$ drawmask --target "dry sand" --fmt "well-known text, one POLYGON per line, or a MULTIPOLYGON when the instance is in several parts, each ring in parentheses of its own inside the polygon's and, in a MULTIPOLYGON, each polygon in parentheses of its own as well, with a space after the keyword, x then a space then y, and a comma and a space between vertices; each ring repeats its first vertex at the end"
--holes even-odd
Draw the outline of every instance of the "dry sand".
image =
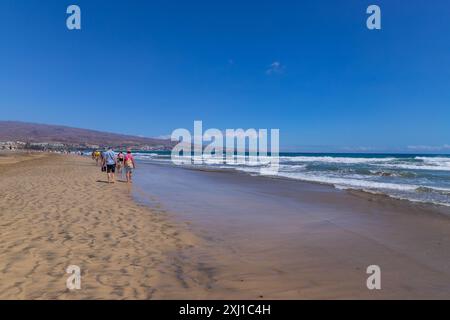
POLYGON ((4 170, 8 168, 7 166, 1 166, 4 165, 10 165, 24 161, 28 160, 37 159, 47 156, 45 154, 41 153, 18 152, 0 151, 0 152, 0 170, 4 170))
POLYGON ((142 299, 187 296, 194 298, 205 294, 200 284, 201 276, 192 271, 188 277, 182 269, 190 264, 180 262, 180 251, 195 244, 196 239, 168 220, 164 212, 156 210, 150 210, 133 202, 129 193, 129 186, 125 183, 105 184, 106 175, 88 159, 80 157, 38 154, 31 155, 23 153, 10 154, 2 153, 0 168, 0 299, 142 299), (81 267, 81 290, 69 291, 66 286, 66 269, 70 264, 81 267))

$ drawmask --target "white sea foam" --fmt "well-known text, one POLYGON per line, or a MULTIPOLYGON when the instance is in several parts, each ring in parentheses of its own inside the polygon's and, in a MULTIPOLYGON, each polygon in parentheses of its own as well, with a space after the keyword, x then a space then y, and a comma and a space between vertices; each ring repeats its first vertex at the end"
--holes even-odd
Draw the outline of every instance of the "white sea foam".
POLYGON ((372 181, 354 178, 347 178, 335 177, 317 174, 317 175, 312 174, 308 173, 294 173, 280 172, 279 176, 306 181, 333 185, 340 188, 379 189, 389 190, 410 191, 414 191, 421 186, 418 185, 406 184, 401 184, 382 182, 372 181))
POLYGON ((400 163, 396 164, 385 164, 382 166, 395 169, 399 169, 420 170, 424 170, 443 171, 450 171, 450 163, 448 166, 438 165, 429 165, 411 164, 400 163))
POLYGON ((366 158, 346 157, 342 157, 320 156, 292 156, 288 157, 280 157, 280 161, 293 162, 314 162, 335 163, 348 164, 371 163, 382 163, 389 162, 399 159, 391 157, 383 158, 366 158))
POLYGON ((415 157, 416 160, 420 160, 424 163, 430 167, 438 168, 440 168, 436 170, 450 170, 450 158, 448 157, 415 157))
POLYGON ((414 158, 417 160, 421 160, 425 162, 444 162, 449 163, 450 161, 450 157, 426 157, 418 156, 414 158))

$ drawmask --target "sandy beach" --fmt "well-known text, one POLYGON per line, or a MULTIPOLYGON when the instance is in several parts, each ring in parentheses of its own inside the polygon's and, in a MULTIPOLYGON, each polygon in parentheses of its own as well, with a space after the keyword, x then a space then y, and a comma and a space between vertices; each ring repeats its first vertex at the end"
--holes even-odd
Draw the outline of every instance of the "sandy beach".
POLYGON ((306 299, 389 299, 450 298, 450 221, 447 208, 420 205, 363 193, 339 191, 327 186, 229 173, 192 170, 162 166, 141 164, 133 188, 122 182, 107 185, 105 176, 90 158, 47 154, 2 154, 0 168, 0 299, 306 299), (372 291, 366 288, 366 267, 373 264, 381 265, 382 273, 382 290, 372 291), (81 269, 81 289, 70 291, 66 286, 68 265, 78 265, 81 269))
POLYGON ((183 274, 183 268, 178 258, 179 252, 195 243, 195 239, 170 222, 162 211, 148 209, 132 202, 127 184, 118 182, 114 185, 105 183, 105 176, 90 158, 42 154, 4 154, 0 158, 0 196, 0 299, 140 299, 163 298, 169 295, 186 296, 189 288, 189 295, 195 298, 197 285, 183 274), (81 290, 70 291, 66 287, 66 269, 70 264, 81 267, 81 290))

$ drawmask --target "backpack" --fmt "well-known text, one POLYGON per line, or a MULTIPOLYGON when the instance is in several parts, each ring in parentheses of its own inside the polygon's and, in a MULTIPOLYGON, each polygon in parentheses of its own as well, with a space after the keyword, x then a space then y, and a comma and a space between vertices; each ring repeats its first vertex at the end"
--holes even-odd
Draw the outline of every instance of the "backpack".
POLYGON ((133 164, 132 158, 131 156, 127 157, 129 156, 125 157, 126 161, 125 159, 125 166, 129 168, 133 168, 134 167, 133 164))

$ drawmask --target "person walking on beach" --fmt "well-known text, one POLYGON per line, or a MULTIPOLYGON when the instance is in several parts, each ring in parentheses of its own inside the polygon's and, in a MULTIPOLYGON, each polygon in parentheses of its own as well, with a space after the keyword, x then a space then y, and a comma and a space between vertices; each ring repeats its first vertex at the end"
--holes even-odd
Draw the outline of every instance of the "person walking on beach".
POLYGON ((100 152, 99 153, 99 161, 101 168, 102 172, 106 172, 106 164, 104 155, 106 151, 102 151, 100 152))
POLYGON ((100 166, 102 163, 102 154, 104 153, 97 150, 95 153, 95 154, 96 165, 98 166, 100 162, 100 166))
POLYGON ((130 149, 128 149, 124 159, 124 166, 126 175, 127 183, 132 183, 132 175, 133 171, 136 167, 135 162, 130 149))
POLYGON ((124 155, 122 151, 120 151, 117 156, 117 168, 118 174, 122 174, 122 170, 124 165, 124 155))
POLYGON ((106 170, 108 179, 108 183, 115 183, 115 171, 117 163, 117 160, 115 152, 113 151, 111 147, 109 147, 107 151, 103 153, 103 160, 105 167, 106 165, 106 170))

